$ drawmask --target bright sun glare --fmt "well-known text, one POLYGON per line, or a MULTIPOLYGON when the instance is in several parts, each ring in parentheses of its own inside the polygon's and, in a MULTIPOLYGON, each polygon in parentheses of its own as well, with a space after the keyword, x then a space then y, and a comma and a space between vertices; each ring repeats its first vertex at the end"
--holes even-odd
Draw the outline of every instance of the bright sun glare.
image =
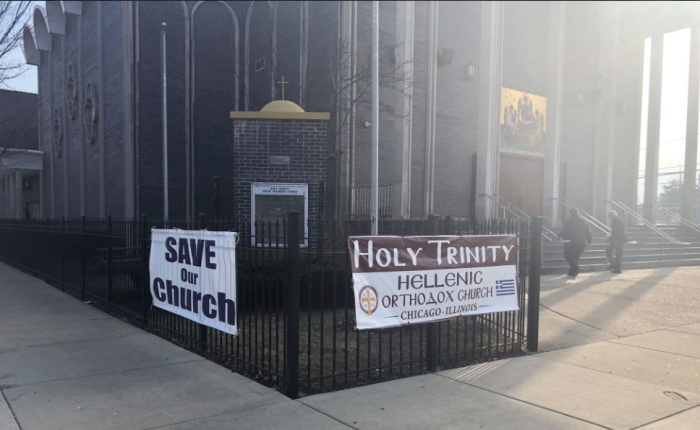
MULTIPOLYGON (((690 49, 690 28, 664 34, 663 46, 662 87, 660 120, 659 169, 659 193, 663 191, 663 184, 676 180, 682 181, 684 168, 688 94, 690 49)), ((645 42, 641 121, 640 140, 639 178, 638 204, 643 201, 644 171, 645 171, 648 116, 650 59, 651 51, 651 39, 647 38, 645 42)))

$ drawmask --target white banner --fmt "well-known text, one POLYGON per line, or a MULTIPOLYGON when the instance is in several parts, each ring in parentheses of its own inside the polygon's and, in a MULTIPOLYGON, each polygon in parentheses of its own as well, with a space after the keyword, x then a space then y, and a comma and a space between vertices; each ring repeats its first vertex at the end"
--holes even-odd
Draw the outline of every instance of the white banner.
POLYGON ((400 237, 382 236, 352 237, 348 239, 353 276, 357 329, 373 329, 442 320, 459 316, 518 310, 517 245, 516 236, 462 236, 400 237))
POLYGON ((173 229, 152 229, 150 263, 150 290, 155 306, 207 326, 235 335, 237 334, 236 301, 236 265, 235 248, 237 240, 237 233, 231 232, 188 231, 173 229))

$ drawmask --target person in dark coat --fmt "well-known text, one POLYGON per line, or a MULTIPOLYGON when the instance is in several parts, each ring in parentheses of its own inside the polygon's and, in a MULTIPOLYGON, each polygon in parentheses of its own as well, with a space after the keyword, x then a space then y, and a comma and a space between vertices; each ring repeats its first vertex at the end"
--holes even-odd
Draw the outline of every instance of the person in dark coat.
POLYGON ((608 213, 608 217, 611 223, 611 235, 609 239, 609 243, 606 248, 606 256, 612 273, 621 273, 622 258, 624 245, 627 241, 627 237, 625 231, 625 227, 622 221, 618 217, 616 211, 612 210, 608 213))
POLYGON ((564 256, 570 267, 567 275, 575 279, 579 273, 580 268, 578 263, 581 255, 587 245, 590 245, 592 237, 589 225, 585 220, 579 217, 578 209, 572 208, 570 211, 570 216, 566 221, 560 235, 561 238, 568 241, 564 246, 564 256))

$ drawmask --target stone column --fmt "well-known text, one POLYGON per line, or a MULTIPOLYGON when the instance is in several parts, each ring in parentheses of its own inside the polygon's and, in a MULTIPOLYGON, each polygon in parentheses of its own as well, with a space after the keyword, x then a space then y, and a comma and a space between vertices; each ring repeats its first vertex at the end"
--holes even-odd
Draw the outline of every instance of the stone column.
POLYGON ((652 37, 651 48, 649 99, 645 174, 643 217, 650 221, 654 222, 654 206, 657 200, 660 124, 662 81, 663 51, 663 33, 657 33, 652 37))
POLYGON ((12 218, 11 206, 12 202, 12 196, 11 177, 12 179, 11 173, 7 173, 3 178, 4 192, 4 218, 12 218))
POLYGON ((548 76, 546 123, 546 138, 544 170, 544 204, 543 217, 547 225, 555 225, 558 219, 559 205, 556 199, 560 194, 559 186, 561 149, 561 115, 563 76, 563 67, 565 31, 565 6, 563 1, 550 2, 549 25, 549 43, 548 50, 549 64, 547 72, 548 76))
POLYGON ((7 181, 5 175, 0 172, 0 203, 2 206, 0 209, 0 217, 4 218, 8 218, 9 203, 8 201, 9 199, 7 181))
POLYGON ((22 173, 18 171, 14 173, 14 200, 13 204, 14 208, 13 217, 17 219, 23 218, 22 213, 23 208, 22 201, 22 173))
MULTIPOLYGON (((124 119, 123 123, 124 155, 124 217, 136 217, 136 211, 134 181, 135 177, 134 130, 135 107, 134 102, 134 90, 135 86, 133 69, 134 57, 134 43, 135 31, 134 14, 135 2, 122 2, 123 26, 125 41, 123 45, 123 74, 124 78, 123 95, 124 119)), ((81 193, 81 215, 84 214, 83 193, 81 193)))
MULTIPOLYGON (((353 166, 355 142, 355 90, 356 84, 353 78, 355 74, 357 5, 357 1, 346 1, 341 3, 341 30, 339 34, 341 50, 341 66, 339 72, 339 78, 344 86, 342 98, 337 107, 340 113, 337 117, 337 126, 340 130, 337 137, 340 141, 341 154, 337 155, 339 160, 338 189, 336 207, 336 215, 342 218, 351 214, 352 208, 353 166)), ((304 45, 304 54, 302 58, 302 75, 306 80, 306 74, 308 50, 308 4, 304 1, 304 25, 306 37, 304 45)), ((304 108, 305 99, 306 83, 304 84, 300 100, 304 108)))
MULTIPOLYGON (((620 54, 618 50, 619 39, 618 12, 618 5, 615 1, 602 6, 600 23, 601 31, 599 42, 599 72, 602 77, 596 89, 600 92, 600 100, 595 108, 596 116, 595 137, 593 159, 593 167, 591 179, 593 191, 589 205, 591 214, 600 220, 607 222, 607 215, 608 201, 613 200, 613 181, 621 178, 615 178, 613 174, 613 164, 618 166, 618 172, 629 171, 628 167, 620 166, 619 162, 614 155, 616 147, 630 145, 627 138, 616 141, 616 127, 618 122, 616 105, 618 97, 618 75, 620 71, 617 59, 620 54), (609 11, 604 14, 602 10, 609 11)), ((632 168, 631 170, 636 173, 637 169, 632 168)))
POLYGON ((414 2, 401 1, 397 3, 396 24, 396 49, 395 56, 397 68, 396 76, 398 89, 395 94, 395 112, 400 117, 395 120, 395 132, 392 197, 392 217, 397 218, 410 218, 411 151, 413 75, 414 37, 414 18, 415 6, 414 2))
POLYGON ((439 5, 439 1, 432 1, 428 3, 429 18, 428 16, 428 58, 427 91, 426 128, 426 138, 424 172, 424 210, 423 215, 427 216, 433 214, 434 202, 434 160, 436 121, 437 65, 437 52, 439 5))
POLYGON ((479 87, 478 100, 478 127, 477 131, 478 143, 477 181, 476 186, 477 200, 476 217, 488 217, 495 216, 496 208, 485 195, 494 196, 498 194, 499 161, 499 125, 500 95, 502 83, 503 27, 505 2, 501 1, 482 2, 479 87))
POLYGON ((683 203, 681 216, 686 219, 695 222, 695 211, 696 195, 695 190, 697 169, 698 141, 698 123, 700 100, 700 27, 693 27, 691 31, 690 68, 688 91, 687 122, 685 148, 685 159, 683 189, 683 203))
POLYGON ((3 183, 4 193, 3 198, 4 208, 3 210, 5 218, 12 218, 12 213, 11 209, 12 201, 12 191, 11 182, 12 174, 8 173, 3 176, 3 183))
POLYGON ((7 218, 14 218, 15 210, 16 195, 15 180, 14 172, 10 172, 7 178, 7 191, 8 189, 7 196, 8 194, 7 203, 7 218))
MULTIPOLYGON (((100 217, 106 217, 106 194, 105 171, 105 166, 104 119, 105 106, 104 87, 104 20, 103 5, 99 2, 96 3, 98 20, 97 23, 97 66, 98 70, 97 79, 97 87, 92 89, 97 92, 98 115, 103 116, 97 120, 97 143, 99 150, 99 211, 100 217)), ((67 214, 67 209, 64 205, 64 214, 67 214)), ((56 218, 61 214, 53 213, 56 218)), ((67 175, 66 171, 63 175, 67 175)), ((64 196, 67 191, 65 189, 64 196)))

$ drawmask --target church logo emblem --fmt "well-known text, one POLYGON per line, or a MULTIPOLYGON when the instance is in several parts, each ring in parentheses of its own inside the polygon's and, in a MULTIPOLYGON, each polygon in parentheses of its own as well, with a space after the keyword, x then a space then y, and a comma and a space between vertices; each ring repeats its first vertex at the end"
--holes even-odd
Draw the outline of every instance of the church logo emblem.
POLYGON ((377 310, 378 305, 379 301, 379 297, 376 289, 371 286, 367 285, 360 290, 359 296, 360 304, 360 309, 366 314, 370 316, 377 310))

